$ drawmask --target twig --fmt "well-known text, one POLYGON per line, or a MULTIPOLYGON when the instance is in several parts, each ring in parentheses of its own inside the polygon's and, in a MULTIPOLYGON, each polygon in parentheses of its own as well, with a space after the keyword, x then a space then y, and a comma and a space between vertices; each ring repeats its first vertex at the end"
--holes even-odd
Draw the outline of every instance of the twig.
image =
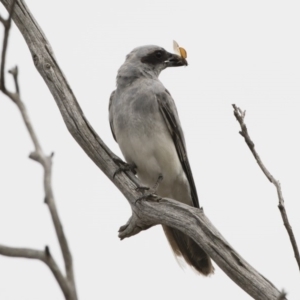
POLYGON ((278 300, 286 300, 287 292, 286 294, 285 290, 282 290, 280 296, 279 295, 278 300))
POLYGON ((14 80, 16 93, 19 95, 20 95, 20 90, 18 82, 18 68, 16 65, 15 67, 8 71, 11 75, 12 74, 14 80))
POLYGON ((274 184, 276 188, 279 202, 278 207, 280 211, 283 221, 285 227, 288 233, 293 249, 295 258, 297 262, 299 270, 300 268, 300 257, 298 248, 296 240, 291 226, 289 222, 285 207, 284 200, 281 188, 280 182, 274 178, 272 174, 268 171, 255 149, 255 146, 248 133, 246 125, 244 122, 246 111, 243 111, 233 103, 234 115, 239 123, 241 127, 241 131, 239 133, 244 137, 245 141, 256 160, 259 166, 263 172, 270 182, 274 184))
MULTIPOLYGON (((13 93, 8 90, 5 85, 5 61, 11 20, 16 0, 13 0, 11 7, 9 16, 7 20, 0 19, 4 26, 5 30, 2 52, 1 69, 0 90, 12 100, 18 107, 35 148, 29 157, 41 164, 44 170, 44 180, 45 202, 48 206, 52 219, 60 246, 65 265, 66 279, 61 273, 56 263, 51 255, 45 256, 45 252, 28 249, 20 249, 2 246, 0 248, 0 254, 11 256, 15 256, 38 259, 45 262, 49 266, 62 289, 64 288, 64 292, 66 299, 77 300, 77 296, 73 266, 72 257, 56 207, 52 187, 51 177, 52 171, 52 159, 54 154, 47 156, 43 151, 31 122, 25 106, 20 97, 20 90, 18 80, 18 68, 16 67, 10 70, 9 72, 13 77, 15 85, 15 92, 13 93)), ((44 250, 49 254, 50 254, 48 247, 44 250)))

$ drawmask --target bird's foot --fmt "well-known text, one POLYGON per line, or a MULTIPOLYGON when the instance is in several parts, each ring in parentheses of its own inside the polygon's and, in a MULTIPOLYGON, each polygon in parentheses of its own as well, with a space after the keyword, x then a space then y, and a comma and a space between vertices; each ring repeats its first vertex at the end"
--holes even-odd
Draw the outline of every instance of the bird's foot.
POLYGON ((158 178, 156 183, 155 184, 152 188, 146 187, 137 187, 136 190, 144 191, 144 194, 140 197, 136 199, 135 203, 136 203, 141 200, 153 200, 158 201, 162 199, 162 198, 158 197, 160 198, 155 197, 155 198, 152 196, 157 196, 156 193, 160 183, 163 179, 163 176, 160 174, 158 178), (148 192, 149 193, 145 193, 146 189, 148 192))
POLYGON ((136 191, 146 193, 144 192, 150 190, 150 188, 148 187, 142 186, 138 186, 140 187, 136 187, 135 191, 136 189, 136 191))
POLYGON ((129 164, 123 161, 119 158, 115 158, 113 159, 116 164, 118 164, 119 167, 118 168, 114 173, 113 176, 114 179, 116 175, 122 172, 130 171, 136 174, 136 165, 132 163, 133 164, 129 164))

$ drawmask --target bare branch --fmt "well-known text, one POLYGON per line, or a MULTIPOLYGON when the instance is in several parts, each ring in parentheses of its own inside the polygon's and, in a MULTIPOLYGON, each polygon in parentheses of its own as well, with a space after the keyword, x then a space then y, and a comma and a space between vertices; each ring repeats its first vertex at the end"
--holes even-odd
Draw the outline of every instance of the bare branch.
MULTIPOLYGON (((270 282, 261 275, 252 267, 235 251, 210 222, 201 210, 170 199, 161 199, 153 196, 153 201, 142 200, 136 203, 136 199, 143 195, 135 189, 140 184, 131 172, 120 173, 113 178, 118 166, 115 162, 117 157, 103 142, 86 119, 67 81, 59 67, 52 50, 44 34, 30 12, 23 0, 19 0, 15 11, 14 20, 25 40, 31 52, 34 63, 47 85, 57 104, 68 129, 74 138, 93 161, 113 182, 124 195, 130 204, 134 215, 120 231, 121 238, 125 238, 157 224, 163 224, 180 230, 195 240, 204 250, 233 281, 254 298, 263 300, 267 299, 276 300, 280 297, 280 291, 270 282)), ((7 9, 12 0, 0 0, 7 9)))
POLYGON ((133 215, 126 225, 121 227, 119 235, 121 239, 137 234, 139 232, 157 224, 163 224, 177 229, 192 237, 231 279, 245 291, 255 299, 279 299, 280 293, 271 282, 261 275, 240 256, 218 231, 204 214, 202 210, 192 207, 171 199, 162 198, 161 200, 157 197, 150 201, 142 201, 137 203, 136 207, 132 207, 133 211, 133 215), (138 224, 138 228, 134 229, 137 218, 139 218, 138 224))
POLYGON ((25 248, 8 247, 3 245, 0 245, 0 254, 5 256, 32 259, 39 260, 45 263, 49 268, 53 274, 57 281, 66 299, 70 299, 71 300, 70 295, 68 284, 64 277, 55 261, 52 257, 49 250, 48 246, 46 246, 44 251, 25 248))
POLYGON ((4 77, 5 67, 6 57, 8 42, 9 35, 11 24, 12 16, 13 14, 16 1, 17 0, 13 0, 9 9, 8 8, 9 14, 8 19, 6 20, 1 17, 0 20, 4 27, 4 34, 2 50, 1 57, 0 77, 0 90, 2 90, 5 94, 6 89, 5 82, 5 75, 4 77))
POLYGON ((28 156, 32 159, 41 164, 44 170, 44 180, 45 202, 48 206, 59 242, 65 265, 66 279, 61 273, 56 263, 50 254, 48 246, 44 252, 27 249, 19 249, 2 246, 3 255, 15 256, 14 254, 24 257, 42 260, 49 266, 64 292, 66 299, 77 300, 77 296, 73 266, 72 257, 56 207, 55 201, 52 188, 51 176, 52 172, 52 163, 53 153, 47 157, 43 151, 31 122, 26 108, 20 97, 20 90, 18 80, 18 68, 16 67, 10 70, 9 72, 13 77, 15 85, 15 93, 8 91, 5 85, 5 64, 7 45, 11 20, 16 0, 12 1, 9 17, 6 21, 1 16, 1 21, 5 28, 5 30, 2 53, 1 69, 0 90, 12 100, 18 107, 29 134, 34 145, 35 150, 28 156), (8 254, 9 250, 12 250, 11 255, 8 254), (45 253, 49 255, 46 255, 47 260, 45 260, 45 253))
MULTIPOLYGON (((56 206, 52 188, 52 159, 53 155, 46 156, 40 147, 39 149, 36 148, 35 152, 31 153, 29 157, 34 160, 38 162, 43 166, 44 172, 44 184, 45 198, 45 202, 48 206, 52 219, 58 239, 64 260, 66 273, 67 278, 74 290, 74 299, 77 299, 75 286, 75 282, 73 266, 72 257, 65 234, 64 233, 62 224, 60 220, 56 206)), ((26 120, 30 125, 29 119, 26 120)))
POLYGON ((284 200, 281 188, 280 182, 273 177, 273 176, 267 169, 263 163, 256 150, 255 151, 255 146, 249 135, 246 125, 244 122, 246 111, 243 111, 233 103, 234 115, 239 123, 241 127, 241 131, 239 133, 244 137, 245 141, 256 160, 259 166, 265 175, 269 180, 276 188, 279 202, 278 207, 280 211, 283 221, 285 227, 288 233, 293 249, 295 258, 297 262, 299 270, 300 268, 300 257, 298 248, 296 240, 291 226, 289 222, 284 203, 284 200))

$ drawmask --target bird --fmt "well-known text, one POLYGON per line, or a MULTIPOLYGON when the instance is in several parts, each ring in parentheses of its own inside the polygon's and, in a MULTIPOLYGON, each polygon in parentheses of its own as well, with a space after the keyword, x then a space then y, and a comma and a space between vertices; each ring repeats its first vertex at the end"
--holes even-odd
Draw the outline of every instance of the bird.
MULTIPOLYGON (((126 57, 125 61, 118 71, 116 81, 116 89, 112 92, 109 102, 109 120, 112 133, 114 138, 118 144, 128 166, 135 169, 137 177, 145 187, 151 187, 150 191, 161 197, 168 197, 194 207, 199 208, 198 196, 187 154, 185 140, 175 103, 170 93, 158 78, 161 72, 168 67, 188 66, 187 60, 182 56, 167 52, 164 48, 153 45, 147 45, 133 49, 126 57)), ((212 274, 214 270, 210 257, 193 239, 176 229, 163 225, 163 229, 169 243, 176 257, 182 257, 188 265, 198 273, 206 276, 212 274)))

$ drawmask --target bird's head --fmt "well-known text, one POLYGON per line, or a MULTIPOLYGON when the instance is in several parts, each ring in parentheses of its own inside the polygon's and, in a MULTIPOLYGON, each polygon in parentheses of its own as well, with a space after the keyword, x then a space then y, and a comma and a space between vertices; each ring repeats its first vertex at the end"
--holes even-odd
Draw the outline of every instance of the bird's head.
POLYGON ((126 60, 122 67, 120 68, 119 73, 125 72, 127 76, 131 73, 133 74, 137 72, 152 75, 157 77, 161 71, 168 67, 172 67, 187 66, 188 64, 185 58, 175 54, 167 52, 164 48, 157 46, 150 45, 138 47, 134 49, 126 56, 126 60))
POLYGON ((141 63, 149 65, 150 67, 164 69, 168 67, 170 67, 187 66, 188 64, 185 58, 175 54, 167 52, 164 48, 156 46, 144 46, 136 48, 135 48, 131 53, 135 54, 137 60, 140 60, 141 63))

